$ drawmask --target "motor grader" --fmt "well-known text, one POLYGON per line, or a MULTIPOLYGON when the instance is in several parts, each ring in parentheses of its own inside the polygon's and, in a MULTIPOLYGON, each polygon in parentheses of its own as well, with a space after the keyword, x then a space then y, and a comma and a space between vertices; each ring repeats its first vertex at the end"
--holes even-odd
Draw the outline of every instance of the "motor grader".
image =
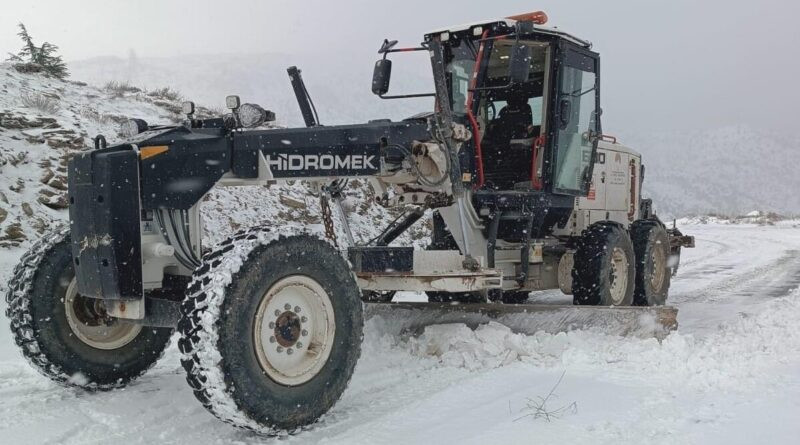
POLYGON ((641 192, 644 170, 640 155, 601 131, 600 58, 589 42, 545 25, 546 14, 538 12, 429 32, 418 47, 398 48, 395 41, 384 41, 374 71, 372 91, 383 99, 431 96, 435 109, 400 121, 378 120, 352 125, 321 126, 298 69, 288 69, 306 128, 262 128, 275 114, 232 95, 225 100, 230 112, 221 117, 196 118, 193 103, 185 104, 186 119, 181 125, 155 126, 134 118, 124 124, 130 139, 111 147, 99 136, 94 149, 74 157, 68 165, 69 222, 34 244, 15 270, 7 297, 12 330, 25 357, 48 378, 69 385, 102 390, 122 387, 145 372, 162 355, 174 330, 178 331, 181 360, 194 394, 214 415, 233 425, 266 434, 295 430, 315 422, 335 404, 347 386, 360 353, 364 307, 407 307, 389 300, 396 291, 426 292, 430 302, 414 306, 423 312, 503 314, 536 312, 534 305, 523 304, 532 291, 561 288, 587 320, 628 306, 663 306, 681 247, 694 241, 660 222, 641 192), (323 201, 324 233, 291 224, 258 223, 213 247, 204 246, 200 202, 213 187, 251 185, 302 179, 323 201), (365 178, 374 191, 375 204, 397 209, 400 216, 370 241, 354 240, 341 207, 342 192, 350 178, 365 178), (434 84, 432 93, 389 94, 392 56, 409 50, 429 53, 434 84), (433 216, 432 236, 427 250, 391 244, 426 214, 433 216))

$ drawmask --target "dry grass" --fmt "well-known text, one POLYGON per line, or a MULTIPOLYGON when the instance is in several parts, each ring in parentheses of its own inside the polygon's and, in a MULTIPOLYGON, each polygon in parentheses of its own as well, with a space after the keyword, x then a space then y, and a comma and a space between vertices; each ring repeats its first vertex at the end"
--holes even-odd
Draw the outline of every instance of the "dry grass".
POLYGON ((38 93, 24 93, 20 96, 22 105, 28 108, 32 108, 46 114, 52 114, 56 112, 60 109, 60 105, 57 99, 38 93))
POLYGON ((115 97, 123 97, 127 93, 138 93, 142 91, 141 89, 132 85, 126 81, 108 81, 104 86, 104 90, 110 93, 115 97))
POLYGON ((177 91, 168 87, 165 87, 147 91, 147 95, 153 98, 171 101, 179 101, 182 99, 182 95, 177 91))
POLYGON ((90 107, 86 106, 87 107, 82 107, 79 111, 80 116, 84 119, 89 120, 93 122, 105 125, 110 125, 117 122, 109 115, 100 113, 96 110, 90 107))

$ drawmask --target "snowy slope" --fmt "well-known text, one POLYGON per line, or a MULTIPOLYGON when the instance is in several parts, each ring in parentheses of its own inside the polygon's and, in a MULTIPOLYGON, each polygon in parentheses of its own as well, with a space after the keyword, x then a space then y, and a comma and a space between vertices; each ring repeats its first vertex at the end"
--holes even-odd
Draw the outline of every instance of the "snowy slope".
POLYGON ((0 247, 13 247, 30 240, 43 232, 52 220, 65 217, 66 161, 74 153, 91 144, 91 138, 102 132, 113 140, 120 122, 132 114, 146 116, 156 121, 169 122, 175 117, 159 100, 143 95, 136 99, 120 97, 88 86, 32 75, 21 74, 5 65, 0 65, 0 176, 0 247))
MULTIPOLYGON (((175 113, 181 108, 174 98, 143 91, 113 91, 77 83, 18 73, 7 65, 0 65, 0 207, 0 248, 22 249, 44 232, 54 220, 66 218, 66 162, 71 155, 90 146, 95 135, 103 133, 111 144, 118 140, 119 123, 130 117, 142 118, 150 123, 170 123, 181 117, 175 113), (47 107, 28 106, 32 98, 45 103, 47 107)), ((320 224, 319 200, 309 195, 304 184, 299 181, 292 184, 281 184, 268 187, 243 187, 214 190, 205 198, 203 210, 208 233, 208 245, 218 242, 234 230, 261 223, 279 224, 283 221, 298 221, 308 224, 320 224)), ((346 192, 345 210, 349 210, 354 235, 360 239, 370 239, 394 216, 381 207, 369 205, 369 188, 364 181, 353 180, 346 192)), ((398 239, 398 243, 408 243, 425 233, 426 225, 420 221, 411 232, 398 239)))
MULTIPOLYGON (((225 95, 238 94, 246 101, 255 102, 276 112, 278 124, 302 127, 303 121, 285 69, 290 66, 299 66, 323 124, 350 124, 381 118, 401 119, 433 107, 430 98, 410 100, 382 100, 374 96, 370 90, 373 66, 370 62, 356 64, 338 54, 292 55, 267 53, 241 55, 225 54, 186 55, 170 58, 131 58, 101 57, 69 63, 72 75, 87 82, 102 85, 110 81, 121 81, 152 89, 168 86, 179 89, 183 95, 197 102, 211 106, 223 106, 225 95)), ((430 63, 427 55, 412 55, 395 64, 392 79, 392 92, 420 93, 433 91, 429 72, 430 63)))
POLYGON ((21 359, 6 330, 0 330, 0 433, 7 443, 101 443, 111 440, 137 444, 168 443, 306 443, 361 444, 407 443, 676 444, 796 443, 800 428, 796 421, 800 411, 800 331, 796 322, 800 315, 800 225, 797 221, 768 226, 707 224, 683 226, 683 231, 697 235, 697 249, 685 251, 681 272, 673 282, 671 301, 679 307, 680 330, 661 342, 588 333, 515 335, 498 326, 487 326, 473 332, 460 325, 432 326, 419 340, 390 336, 379 319, 366 325, 362 357, 348 390, 322 423, 293 437, 266 439, 233 429, 217 421, 198 404, 185 382, 175 348, 144 378, 122 391, 96 394, 62 388, 45 380, 21 359), (529 402, 547 395, 563 374, 563 378, 546 405, 550 411, 566 406, 561 415, 549 420, 527 416, 529 402))

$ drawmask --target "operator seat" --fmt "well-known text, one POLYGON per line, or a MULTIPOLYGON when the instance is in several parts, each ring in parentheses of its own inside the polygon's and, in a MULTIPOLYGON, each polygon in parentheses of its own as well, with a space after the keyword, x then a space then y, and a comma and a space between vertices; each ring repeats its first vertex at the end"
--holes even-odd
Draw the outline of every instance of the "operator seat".
POLYGON ((532 154, 530 144, 510 144, 513 139, 526 139, 534 136, 531 131, 532 119, 532 110, 525 95, 519 94, 508 97, 506 106, 501 109, 496 118, 491 121, 482 141, 485 178, 490 187, 500 190, 512 190, 515 183, 524 181, 530 177, 530 167, 532 154))
POLYGON ((508 98, 507 105, 502 108, 495 119, 493 119, 486 132, 485 138, 495 142, 509 141, 512 139, 519 139, 528 137, 529 128, 532 123, 532 111, 528 102, 528 98, 522 95, 516 95, 508 98))

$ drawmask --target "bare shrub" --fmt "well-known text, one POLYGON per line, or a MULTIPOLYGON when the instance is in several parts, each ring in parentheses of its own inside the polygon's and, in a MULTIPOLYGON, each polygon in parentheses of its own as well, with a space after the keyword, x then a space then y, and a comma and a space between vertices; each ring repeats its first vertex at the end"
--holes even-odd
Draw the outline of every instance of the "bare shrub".
POLYGON ((43 113, 52 114, 56 112, 61 108, 58 100, 52 97, 49 97, 39 93, 23 93, 21 96, 21 101, 23 106, 35 109, 43 113))
POLYGON ((158 99, 173 101, 178 101, 182 99, 182 95, 177 91, 168 87, 164 87, 151 90, 147 91, 147 95, 153 98, 158 99))
POLYGON ((126 81, 108 81, 104 86, 104 90, 110 93, 116 97, 122 97, 126 93, 138 93, 142 91, 141 89, 132 85, 126 81))
POLYGON ((13 154, 8 157, 7 160, 8 163, 15 167, 21 164, 24 164, 28 162, 28 157, 29 153, 26 151, 22 151, 15 154, 13 154))
POLYGON ((534 398, 527 398, 527 406, 521 410, 522 416, 518 417, 514 421, 529 417, 536 419, 543 419, 548 422, 554 419, 559 418, 565 414, 570 413, 577 413, 577 402, 572 402, 556 408, 546 406, 558 397, 555 393, 563 378, 566 372, 565 370, 546 396, 538 396, 534 398))
POLYGON ((85 119, 97 123, 105 125, 112 124, 116 122, 112 116, 105 114, 101 114, 96 110, 92 108, 87 106, 88 107, 82 107, 79 112, 80 116, 85 119))

